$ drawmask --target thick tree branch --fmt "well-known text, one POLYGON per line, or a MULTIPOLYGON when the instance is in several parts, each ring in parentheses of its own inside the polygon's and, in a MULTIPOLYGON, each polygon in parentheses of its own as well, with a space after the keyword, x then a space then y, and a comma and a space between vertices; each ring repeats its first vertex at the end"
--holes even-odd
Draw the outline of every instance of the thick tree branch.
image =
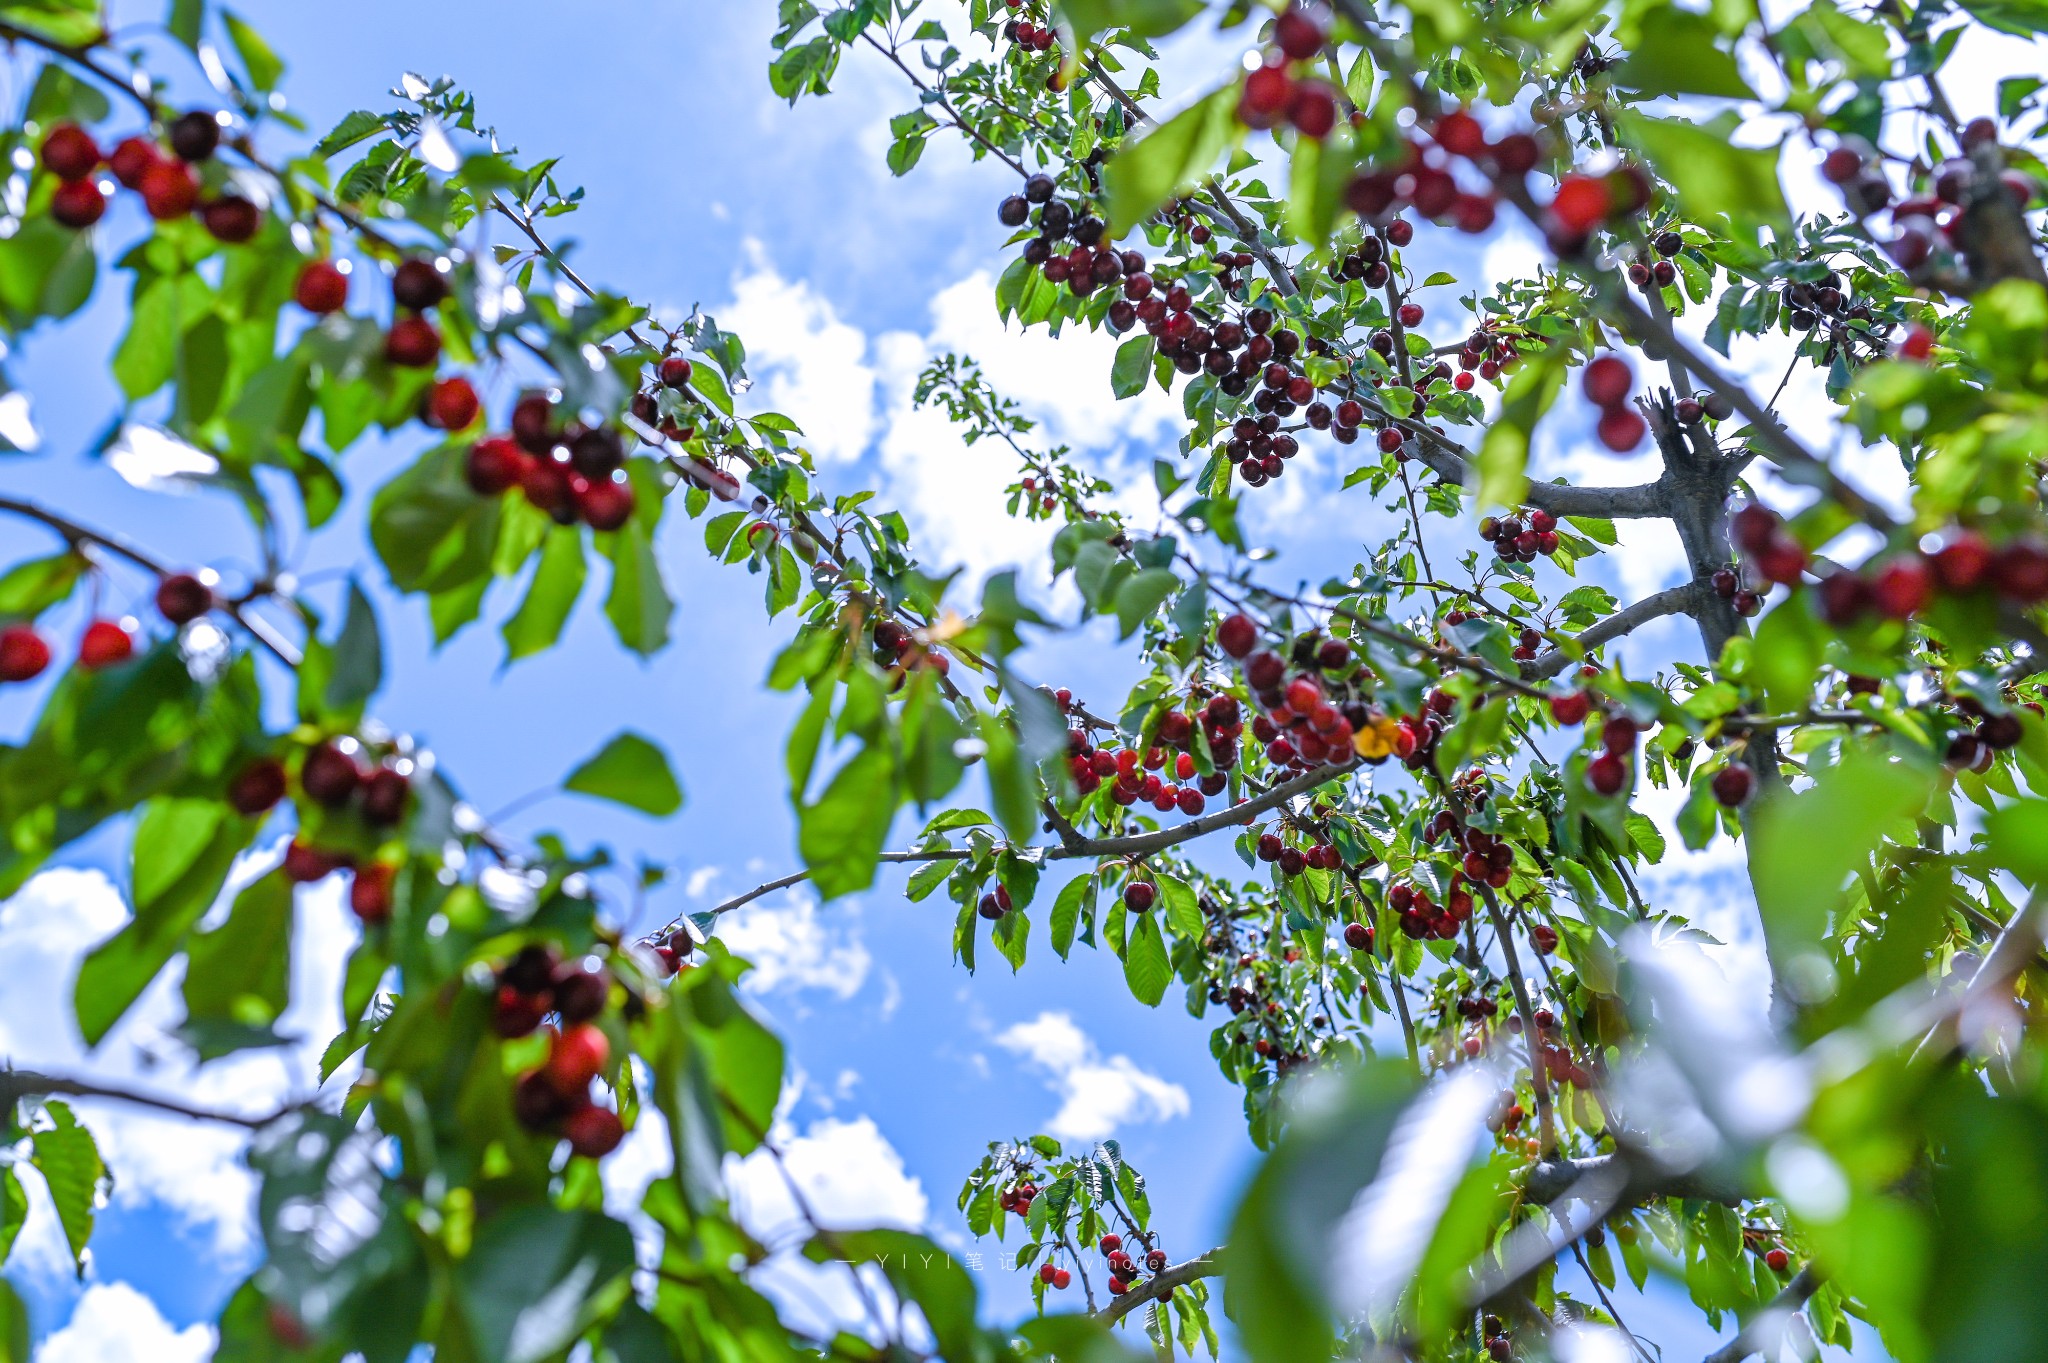
POLYGON ((1220 1275, 1223 1271, 1223 1249, 1219 1247, 1193 1259, 1165 1268, 1151 1278, 1139 1284, 1094 1313, 1095 1319, 1105 1324, 1112 1324, 1145 1303, 1156 1300, 1164 1301, 1179 1287, 1203 1278, 1220 1275))
MULTIPOLYGON (((1573 638, 1582 652, 1590 652, 1656 619, 1689 612, 1700 595, 1703 583, 1693 581, 1648 596, 1597 622, 1573 638)), ((1524 665, 1522 670, 1525 678, 1534 679, 1556 676, 1578 660, 1559 649, 1550 649, 1524 665)))

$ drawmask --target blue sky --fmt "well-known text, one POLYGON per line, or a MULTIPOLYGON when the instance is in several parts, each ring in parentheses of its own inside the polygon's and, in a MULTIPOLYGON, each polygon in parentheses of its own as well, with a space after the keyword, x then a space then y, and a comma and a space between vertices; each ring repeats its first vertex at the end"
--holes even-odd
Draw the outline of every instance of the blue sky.
MULTIPOLYGON (((798 417, 836 490, 873 487, 906 512, 931 562, 983 571, 1018 562, 1041 598, 1047 583, 1036 537, 1005 522, 995 495, 1014 470, 987 444, 970 450, 906 400, 917 365, 948 348, 967 352, 1092 463, 1142 491, 1151 457, 1172 451, 1174 402, 1110 399, 1105 344, 1003 334, 989 287, 1002 262, 993 205, 1011 187, 1001 166, 974 165, 941 138, 911 179, 894 182, 880 162, 887 117, 913 103, 878 60, 849 64, 832 99, 786 107, 766 89, 770 5, 626 4, 472 6, 380 0, 333 8, 259 1, 243 7, 292 65, 286 89, 316 128, 357 107, 379 108, 402 70, 455 76, 510 145, 562 159, 561 175, 590 193, 569 227, 582 273, 677 315, 699 302, 747 339, 759 380, 752 398, 798 417)), ((952 966, 947 908, 906 903, 888 880, 871 893, 822 908, 798 891, 731 920, 734 943, 762 963, 753 996, 788 1038, 796 1075, 785 1117, 793 1162, 827 1215, 921 1223, 969 1249, 951 1199, 987 1141, 1058 1127, 1072 1137, 1115 1135, 1147 1176, 1172 1258, 1214 1245, 1251 1158, 1238 1100, 1207 1059, 1207 1023, 1131 1001, 1114 958, 1082 951, 1062 966, 1040 938, 1021 977, 998 963, 971 978, 952 966)), ((758 685, 782 635, 762 622, 757 581, 707 564, 695 526, 673 517, 662 550, 679 606, 673 647, 643 666, 622 655, 587 600, 557 651, 502 672, 495 624, 517 597, 494 599, 486 621, 434 653, 420 603, 395 599, 358 534, 368 494, 428 442, 416 430, 348 459, 349 507, 307 547, 300 567, 330 601, 347 572, 359 573, 382 607, 391 681, 374 709, 391 726, 418 734, 486 812, 550 784, 627 722, 667 744, 691 799, 682 815, 657 823, 569 797, 538 802, 507 821, 515 834, 554 828, 676 869, 646 912, 665 917, 713 902, 794 865, 780 754, 791 703, 758 685)), ((84 1287, 68 1278, 40 1207, 10 1270, 35 1302, 47 1361, 113 1356, 132 1344, 173 1362, 206 1356, 205 1322, 251 1261, 246 1188, 231 1138, 94 1108, 119 1180, 84 1287)), ((79 953, 121 921, 119 843, 98 837, 0 909, 0 949, 46 967, 37 987, 0 996, 0 1050, 17 1060, 182 1082, 225 1102, 300 1090, 305 1057, 286 1052, 193 1075, 156 1034, 177 1012, 159 990, 91 1061, 46 1025, 79 953)), ((245 528, 224 498, 142 493, 85 453, 116 407, 104 370, 120 318, 102 301, 63 332, 40 337, 13 366, 15 381, 34 393, 45 452, 0 462, 0 483, 136 537, 171 559, 229 567, 247 558, 245 528)), ((1254 534, 1283 551, 1269 581, 1318 580, 1387 530, 1376 512, 1363 527, 1315 514, 1343 471, 1324 448, 1250 506, 1254 534)), ((1026 673, 1110 706, 1134 663, 1099 626, 1040 642, 1023 660, 1026 673)), ((1732 939, 1745 938, 1749 898, 1726 843, 1649 877, 1732 939)), ((303 1020, 316 1054, 329 1008, 316 1001, 350 928, 330 892, 301 904, 303 1020)), ((1542 470, 1631 482, 1649 471, 1584 450, 1585 413, 1571 405, 1544 433, 1542 470)), ((1629 534, 1625 552, 1597 570, 1625 599, 1676 582, 1682 561, 1668 537, 1629 534)), ((1477 243, 1441 233, 1425 268, 1506 268, 1533 259, 1527 244, 1502 236, 1477 243)), ((1665 1293, 1630 1314, 1681 1356, 1711 1339, 1680 1301, 1665 1293)), ((1697 647, 1675 625, 1631 643, 1646 661, 1697 647)), ((622 1186, 657 1169, 663 1153, 638 1142, 616 1158, 622 1186)), ((1023 1286, 994 1272, 983 1278, 997 1313, 1023 1310, 1023 1286)), ((20 730, 39 691, 0 695, 0 733, 20 730)), ((1736 997, 1755 998, 1754 953, 1728 953, 1736 997)), ((1426 329, 1461 332, 1450 289, 1437 289, 1426 329)), ((0 534, 9 561, 31 550, 33 537, 11 523, 0 534)), ((772 1219, 775 1193, 743 1172, 740 1187, 772 1219)), ((1455 527, 1439 535, 1439 553, 1466 542, 1455 527)))

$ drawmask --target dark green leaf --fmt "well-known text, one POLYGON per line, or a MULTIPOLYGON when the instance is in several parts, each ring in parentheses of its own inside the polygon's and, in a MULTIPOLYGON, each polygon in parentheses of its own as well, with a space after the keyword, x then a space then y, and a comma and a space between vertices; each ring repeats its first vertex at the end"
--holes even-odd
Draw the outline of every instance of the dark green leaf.
POLYGON ((663 750, 648 739, 629 731, 617 735, 599 752, 575 769, 564 782, 565 790, 606 799, 660 818, 672 815, 682 807, 683 795, 663 750))

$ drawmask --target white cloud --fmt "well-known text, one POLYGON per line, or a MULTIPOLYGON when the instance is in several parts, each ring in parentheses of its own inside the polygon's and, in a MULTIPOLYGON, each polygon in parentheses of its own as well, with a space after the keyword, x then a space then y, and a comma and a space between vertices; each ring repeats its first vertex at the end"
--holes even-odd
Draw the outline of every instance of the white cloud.
MULTIPOLYGON (((184 1017, 176 970, 157 979, 97 1048, 88 1051, 73 1022, 72 988, 82 956, 126 921, 127 910, 119 888, 99 871, 65 868, 41 872, 0 907, 0 956, 9 960, 13 983, 0 994, 0 1053, 9 1063, 143 1092, 167 1093, 194 1106, 248 1112, 268 1111, 315 1088, 319 1052, 339 1027, 339 974, 357 934, 336 882, 299 892, 295 923, 292 1003, 278 1030, 297 1039, 292 1046, 246 1052, 200 1067, 169 1033, 184 1017)), ((243 1264, 255 1248, 254 1177, 240 1161, 249 1133, 104 1100, 78 1099, 72 1104, 94 1134, 114 1178, 113 1197, 122 1206, 158 1205, 170 1211, 224 1263, 243 1264)), ((230 894, 274 865, 277 849, 244 857, 229 880, 230 894)), ((24 1247, 34 1261, 62 1262, 62 1246, 24 1247)))
POLYGON ((762 899, 721 917, 716 934, 735 953, 755 965, 742 986, 756 993, 815 990, 845 1001, 861 990, 873 961, 856 928, 857 909, 845 903, 823 912, 814 897, 794 892, 772 902, 762 899))
MULTIPOLYGON (((869 1116, 850 1119, 824 1118, 809 1124, 799 1136, 782 1127, 775 1136, 788 1175, 795 1181, 812 1213, 826 1229, 849 1229, 880 1226, 921 1229, 929 1213, 929 1202, 919 1179, 907 1173, 901 1156, 869 1116)), ((743 1225, 764 1238, 784 1237, 804 1222, 786 1182, 765 1150, 729 1163, 728 1176, 743 1225)))
POLYGON ((874 372, 867 361, 868 339, 860 329, 840 320, 834 308, 804 281, 787 281, 772 267, 758 241, 745 244, 750 267, 734 280, 734 300, 720 312, 721 324, 742 336, 748 348, 749 369, 759 388, 753 400, 794 419, 805 431, 807 447, 822 460, 852 460, 864 453, 874 428, 874 372))
POLYGON ((215 1331, 203 1322, 175 1331, 149 1298, 125 1282, 92 1285, 81 1294, 68 1325, 46 1337, 34 1354, 37 1363, 102 1363, 106 1360, 147 1359, 154 1363, 200 1363, 214 1354, 215 1331))
POLYGON ((1102 1058, 1095 1045, 1065 1012, 1043 1012, 1030 1022, 1015 1024, 995 1037, 997 1043, 1048 1073, 1048 1086, 1063 1098, 1061 1107, 1045 1127, 1052 1136, 1082 1140, 1106 1138, 1127 1123, 1168 1121, 1189 1114, 1189 1096, 1182 1087, 1142 1070, 1124 1054, 1102 1058))

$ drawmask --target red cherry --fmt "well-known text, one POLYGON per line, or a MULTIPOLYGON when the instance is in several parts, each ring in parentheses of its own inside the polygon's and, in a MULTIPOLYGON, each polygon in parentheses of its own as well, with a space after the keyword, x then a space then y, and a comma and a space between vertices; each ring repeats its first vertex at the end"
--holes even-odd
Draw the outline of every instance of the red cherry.
POLYGON ((1578 236, 1588 233, 1605 221, 1614 206, 1612 192, 1606 177, 1573 174, 1568 176, 1560 183, 1550 209, 1553 220, 1567 233, 1578 236))
POLYGON ((1271 120, 1289 105, 1292 92, 1292 82, 1285 69, 1279 66, 1261 66, 1246 76, 1241 108, 1247 113, 1259 119, 1271 120))
POLYGON ((1555 950, 1559 940, 1556 930, 1548 924, 1536 924, 1530 932, 1532 942, 1539 955, 1551 955, 1555 950))
POLYGON ((1629 365, 1624 359, 1611 354, 1600 356, 1589 362, 1582 374, 1582 390, 1587 399, 1602 409, 1611 409, 1625 402, 1633 385, 1633 377, 1629 365))
POLYGON ((1586 773, 1588 783, 1595 792, 1603 796, 1614 796, 1620 792, 1627 778, 1627 765, 1621 757, 1612 752, 1603 752, 1588 763, 1586 773))
POLYGON ((1897 620, 1906 620, 1924 609, 1932 594, 1933 575, 1926 560, 1917 554, 1909 554, 1892 560, 1881 569, 1871 584, 1873 600, 1880 615, 1897 620))
POLYGON ((163 159, 162 154, 156 143, 146 138, 137 136, 126 139, 117 145, 108 158, 108 165, 118 182, 128 189, 139 191, 150 168, 163 159))
POLYGON ((1327 32, 1323 24, 1315 15, 1297 6, 1292 6, 1275 21, 1274 42, 1290 60, 1305 61, 1315 57, 1326 41, 1327 32))
POLYGON ((1119 1235, 1112 1233, 1101 1236, 1098 1246, 1101 1252, 1106 1255, 1117 1251, 1121 1248, 1122 1242, 1119 1235))
POLYGON ((471 448, 466 458, 465 475, 471 489, 482 496, 498 495, 520 484, 525 466, 532 459, 512 441, 501 437, 492 437, 480 441, 471 448))
POLYGON ((1747 765, 1730 765, 1716 772, 1711 782, 1714 797, 1722 805, 1731 808, 1741 807, 1747 801, 1753 792, 1755 780, 1754 773, 1747 765))
POLYGON ((1639 445, 1647 432, 1647 423, 1639 413, 1624 407, 1617 407, 1604 412, 1597 426, 1597 434, 1602 443, 1616 453, 1628 453, 1639 445))
POLYGON ((1064 1290, 1069 1286, 1071 1279, 1070 1271, 1063 1269, 1058 1269, 1055 1274, 1052 1284, 1056 1290, 1064 1290))
POLYGON ((113 620, 98 620, 91 623, 84 632, 79 649, 78 660, 80 666, 92 670, 114 665, 126 660, 133 655, 133 638, 123 626, 113 620))
POLYGON ((576 494, 577 506, 582 519, 596 531, 615 531, 623 527, 632 517, 636 502, 631 483, 612 479, 591 481, 576 494))
POLYGON ((288 846, 283 863, 283 870, 288 879, 296 883, 310 883, 318 881, 331 874, 343 864, 340 858, 295 840, 288 846))
POLYGON ((437 305, 448 297, 450 288, 447 276, 429 259, 413 257, 399 263, 393 272, 392 287, 394 301, 399 307, 416 312, 422 312, 437 305))
POLYGON ((1788 1269, 1790 1261, 1787 1252, 1781 1248, 1773 1248, 1764 1255, 1766 1264, 1773 1272, 1782 1273, 1788 1269))
POLYGON ((429 391, 424 407, 423 419, 430 427, 450 431, 464 431, 478 418, 481 406, 479 397, 469 380, 461 376, 455 376, 436 382, 429 391))
POLYGON ((333 743, 324 743, 309 751, 301 768, 300 783, 309 798, 328 808, 340 808, 351 799, 362 782, 363 775, 354 758, 333 743))
POLYGON ((612 1152, 621 1142, 624 1132, 620 1117, 610 1109, 589 1105, 571 1112, 562 1119, 562 1134, 569 1141, 573 1154, 596 1160, 612 1152))
POLYGON ((400 772, 387 768, 381 768, 369 776, 363 784, 362 812, 365 820, 373 825, 386 826, 398 823, 403 816, 410 794, 410 780, 400 772))
POLYGON ((1990 567, 1990 581, 1999 594, 2022 605, 2034 605, 2048 598, 2048 548, 2031 538, 2019 538, 2008 543, 1994 554, 1990 567))
POLYGON ((229 786, 228 798, 231 805, 242 817, 253 817, 269 811, 287 795, 287 776, 284 764, 274 758, 265 757, 253 761, 239 772, 229 786))
POLYGON ((294 288, 294 300, 300 308, 317 315, 327 315, 340 311, 346 304, 349 286, 349 276, 327 260, 311 260, 302 268, 294 288))
POLYGON ((495 999, 492 1022, 493 1030, 500 1038, 511 1039, 529 1035, 539 1027, 549 1009, 549 998, 545 995, 531 994, 508 984, 499 986, 495 999))
POLYGON ((602 1071, 609 1057, 609 1041, 602 1029, 587 1023, 573 1026, 555 1036, 542 1071, 556 1092, 567 1098, 579 1097, 586 1093, 590 1082, 602 1071))
POLYGON ((679 390, 687 387, 694 368, 690 360, 681 356, 671 355, 662 359, 658 368, 659 381, 666 387, 679 390))
POLYGON ((351 910, 368 926, 388 921, 392 910, 392 889, 396 868, 386 863, 373 863, 357 870, 353 878, 350 894, 351 910))
POLYGON ((0 630, 0 682, 14 683, 31 680, 45 670, 51 661, 51 651, 46 641, 28 625, 15 625, 0 630))
POLYGON ((94 224, 103 216, 107 200, 96 183, 90 179, 79 179, 61 184, 53 196, 51 204, 52 217, 61 225, 76 230, 81 230, 94 224))
POLYGON ((140 188, 147 211, 152 218, 161 221, 172 220, 189 215, 197 205, 200 189, 199 181, 189 166, 182 161, 158 160, 143 172, 140 188))
POLYGON ((78 181, 91 174, 101 162, 101 152, 91 134, 77 124, 68 121, 58 123, 45 138, 40 153, 43 166, 64 181, 78 181))
POLYGON ((410 315, 396 318, 386 336, 385 357, 391 363, 402 367, 423 368, 432 366, 438 359, 441 348, 441 337, 432 324, 422 317, 410 315))
POLYGON ((1296 83, 1289 99, 1287 110, 1288 119, 1301 135, 1317 140, 1326 137, 1335 126, 1338 110, 1336 91, 1325 82, 1311 79, 1296 83))
POLYGON ((253 202, 240 196, 226 195, 205 204, 200 210, 201 223, 211 236, 225 244, 242 244, 252 239, 261 228, 262 213, 253 202))
POLYGON ((162 580, 156 592, 156 604, 159 611, 170 623, 181 626, 206 614, 213 608, 214 598, 211 589, 193 574, 172 574, 162 580))
POLYGON ((1563 696, 1550 697, 1549 706, 1554 720, 1561 725, 1570 726, 1578 725, 1584 720, 1590 709, 1590 700, 1586 692, 1580 691, 1563 696))
POLYGON ((1916 323, 1909 328, 1898 345, 1898 353, 1902 358, 1915 361, 1925 361, 1931 353, 1935 339, 1932 331, 1923 325, 1916 323))
POLYGON ((1440 117, 1433 131, 1434 140, 1446 151, 1454 155, 1470 158, 1477 157, 1487 148, 1483 126, 1470 114, 1462 110, 1454 110, 1440 117))

